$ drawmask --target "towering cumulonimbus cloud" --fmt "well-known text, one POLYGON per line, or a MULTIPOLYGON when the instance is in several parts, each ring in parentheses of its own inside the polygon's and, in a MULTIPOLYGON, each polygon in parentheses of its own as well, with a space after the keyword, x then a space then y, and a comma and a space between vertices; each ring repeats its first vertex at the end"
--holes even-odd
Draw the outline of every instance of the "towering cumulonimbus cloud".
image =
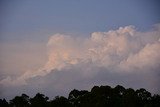
POLYGON ((119 69, 121 71, 131 72, 135 68, 139 69, 140 72, 144 69, 157 68, 160 64, 160 54, 159 56, 160 50, 160 40, 159 42, 160 37, 160 33, 159 29, 155 31, 142 33, 144 32, 136 32, 133 26, 127 26, 123 28, 121 27, 117 30, 110 31, 106 32, 95 32, 91 34, 91 37, 81 39, 65 35, 57 34, 52 36, 47 44, 49 49, 49 59, 46 65, 45 66, 45 70, 49 71, 53 69, 61 69, 71 64, 72 65, 82 62, 84 63, 90 61, 95 65, 97 66, 101 66, 112 69, 115 68, 119 69))
MULTIPOLYGON (((96 32, 92 33, 90 37, 75 37, 68 35, 60 34, 56 34, 50 37, 47 44, 48 52, 48 59, 47 63, 43 67, 36 71, 28 71, 21 76, 14 80, 9 77, 5 79, 0 81, 0 84, 5 85, 26 85, 30 83, 26 81, 37 77, 46 78, 51 73, 54 77, 52 81, 55 87, 60 85, 62 89, 66 85, 56 79, 55 75, 58 75, 59 77, 63 77, 64 81, 68 81, 67 83, 73 84, 74 88, 74 80, 68 79, 73 77, 72 73, 77 74, 76 76, 81 82, 86 77, 85 81, 91 81, 92 79, 96 79, 100 80, 102 79, 111 82, 112 78, 108 77, 108 75, 112 75, 127 74, 129 78, 123 77, 127 79, 132 78, 137 75, 139 75, 134 78, 139 78, 140 82, 133 79, 133 84, 131 81, 131 85, 136 83, 134 82, 141 83, 141 81, 150 88, 155 87, 159 92, 160 88, 158 84, 160 75, 159 71, 160 67, 160 28, 158 24, 153 30, 146 32, 142 32, 136 31, 135 27, 133 26, 120 27, 119 29, 115 30, 111 30, 107 32, 96 32), (65 77, 67 71, 72 77, 68 75, 65 77), (58 71, 62 74, 57 74, 58 71)), ((113 82, 116 79, 121 81, 122 76, 114 78, 113 82)), ((44 83, 46 87, 48 81, 44 83)), ((83 85, 79 83, 78 85, 83 85)))

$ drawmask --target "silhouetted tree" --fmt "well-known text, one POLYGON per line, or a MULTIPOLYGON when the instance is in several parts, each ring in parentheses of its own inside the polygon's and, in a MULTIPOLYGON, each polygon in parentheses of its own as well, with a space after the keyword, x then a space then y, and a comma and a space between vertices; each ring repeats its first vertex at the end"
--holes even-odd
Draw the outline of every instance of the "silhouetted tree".
POLYGON ((55 97, 53 100, 48 101, 49 98, 42 94, 38 93, 32 98, 28 98, 30 97, 25 94, 20 95, 22 96, 17 96, 8 103, 5 99, 0 99, 0 107, 160 107, 160 95, 154 95, 152 96, 150 92, 147 91, 143 88, 136 90, 135 90, 131 88, 126 89, 122 86, 118 85, 114 88, 113 88, 109 86, 94 86, 91 90, 90 92, 89 92, 85 90, 80 91, 75 89, 70 92, 68 98, 68 99, 62 96, 58 97, 60 96, 55 97))
POLYGON ((122 103, 123 107, 138 107, 139 105, 138 106, 138 101, 137 96, 135 90, 134 90, 131 88, 128 89, 127 88, 123 96, 122 97, 122 103))
POLYGON ((79 91, 75 89, 73 90, 69 93, 69 97, 68 98, 70 102, 73 106, 79 105, 83 96, 89 92, 85 90, 79 91))
POLYGON ((0 106, 3 107, 9 107, 9 106, 8 102, 4 99, 2 99, 4 100, 0 99, 0 106))
POLYGON ((151 93, 147 91, 143 88, 136 90, 136 92, 138 99, 137 97, 138 103, 138 105, 143 106, 149 104, 151 101, 151 93))
POLYGON ((54 100, 50 101, 49 106, 50 107, 73 107, 71 103, 70 103, 68 99, 62 96, 61 97, 57 96, 56 96, 54 100))
POLYGON ((151 97, 151 99, 150 103, 146 103, 148 104, 144 106, 147 107, 160 107, 160 95, 153 95, 155 96, 151 97))
POLYGON ((47 107, 48 106, 48 102, 47 101, 49 98, 42 94, 38 93, 35 95, 36 96, 30 99, 31 107, 47 107))
POLYGON ((27 94, 23 94, 20 96, 16 96, 14 99, 10 100, 10 106, 13 107, 29 107, 29 96, 25 95, 27 94))

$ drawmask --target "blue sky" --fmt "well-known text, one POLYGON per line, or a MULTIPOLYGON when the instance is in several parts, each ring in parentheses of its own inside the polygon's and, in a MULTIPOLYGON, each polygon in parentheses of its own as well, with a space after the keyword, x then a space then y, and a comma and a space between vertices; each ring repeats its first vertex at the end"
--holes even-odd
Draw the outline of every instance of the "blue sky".
POLYGON ((12 1, 6 0, 1 0, 1 9, 0 13, 1 17, 0 21, 1 25, 1 35, 0 40, 1 42, 10 41, 14 42, 15 41, 33 41, 31 40, 38 41, 42 41, 47 40, 49 35, 56 33, 71 33, 79 35, 83 35, 91 33, 95 31, 106 31, 112 29, 116 29, 121 26, 134 25, 137 29, 142 30, 146 30, 152 27, 153 24, 159 23, 160 19, 160 9, 158 0, 140 0, 142 1, 136 0, 45 0, 47 1, 41 0, 16 0, 12 1))

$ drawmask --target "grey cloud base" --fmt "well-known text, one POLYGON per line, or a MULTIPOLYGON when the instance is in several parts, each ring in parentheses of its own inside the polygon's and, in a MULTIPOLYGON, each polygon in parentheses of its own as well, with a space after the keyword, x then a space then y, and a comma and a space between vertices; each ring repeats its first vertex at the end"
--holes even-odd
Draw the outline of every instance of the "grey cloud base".
POLYGON ((131 87, 136 89, 139 88, 144 88, 153 93, 160 93, 160 89, 158 85, 159 84, 159 80, 160 74, 159 76, 159 71, 155 71, 151 73, 150 72, 146 72, 140 73, 141 72, 123 73, 109 71, 105 68, 101 67, 93 67, 92 70, 94 73, 89 76, 85 75, 86 69, 83 68, 79 70, 78 69, 74 69, 60 70, 62 71, 56 70, 52 71, 46 75, 44 76, 38 76, 31 78, 27 81, 27 85, 24 85, 16 87, 4 87, 5 89, 1 95, 10 99, 11 98, 18 94, 19 95, 22 93, 26 93, 31 96, 35 95, 38 91, 45 94, 51 98, 52 98, 58 95, 63 95, 67 97, 68 93, 73 89, 78 89, 82 90, 86 89, 87 90, 96 85, 112 85, 110 86, 122 85, 128 88, 131 87))

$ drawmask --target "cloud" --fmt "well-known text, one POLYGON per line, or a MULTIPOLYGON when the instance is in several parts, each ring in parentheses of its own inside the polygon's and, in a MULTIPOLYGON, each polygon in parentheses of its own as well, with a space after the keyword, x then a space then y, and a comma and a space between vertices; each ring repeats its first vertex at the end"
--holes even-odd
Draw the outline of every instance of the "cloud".
MULTIPOLYGON (((25 87, 26 92, 35 89, 41 91, 50 95, 57 92, 64 94, 66 90, 70 90, 74 88, 80 88, 87 89, 92 86, 96 84, 108 84, 112 85, 121 84, 128 87, 133 87, 138 88, 143 87, 155 93, 160 92, 159 79, 160 75, 159 71, 160 67, 160 30, 158 23, 154 29, 147 32, 140 32, 136 30, 134 26, 130 26, 122 27, 116 30, 111 30, 107 32, 94 32, 88 37, 73 37, 69 35, 60 34, 56 34, 50 37, 47 44, 48 54, 48 60, 45 65, 38 70, 34 71, 28 71, 19 77, 13 79, 10 77, 4 79, 0 81, 0 84, 4 87, 25 87)), ((7 89, 3 94, 7 93, 7 89)))

